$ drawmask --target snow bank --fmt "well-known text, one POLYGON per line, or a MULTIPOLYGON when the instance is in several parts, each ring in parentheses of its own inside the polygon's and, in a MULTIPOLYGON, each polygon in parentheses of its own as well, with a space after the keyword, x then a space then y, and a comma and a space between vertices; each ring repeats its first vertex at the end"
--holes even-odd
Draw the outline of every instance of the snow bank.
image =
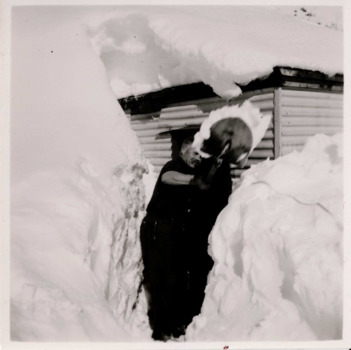
POLYGON ((295 152, 273 161, 267 161, 256 166, 244 173, 241 186, 231 195, 228 206, 222 211, 210 236, 211 252, 215 265, 209 276, 205 299, 201 314, 194 320, 187 333, 187 340, 278 340, 282 341, 340 339, 342 335, 342 263, 343 206, 342 167, 342 134, 331 137, 318 135, 310 139, 301 153, 295 152))
POLYGON ((13 23, 13 80, 11 136, 11 338, 16 341, 116 341, 149 338, 145 313, 145 300, 141 300, 133 312, 141 277, 141 256, 138 235, 140 221, 144 213, 145 199, 143 176, 147 168, 136 139, 122 110, 117 103, 106 80, 103 66, 92 49, 84 29, 77 20, 78 15, 63 8, 15 8, 13 23))
MULTIPOLYGON (((241 91, 237 84, 246 84, 254 79, 265 76, 272 72, 273 66, 284 66, 321 71, 331 75, 343 72, 343 36, 341 31, 334 30, 314 23, 301 20, 301 16, 295 17, 286 10, 292 11, 291 7, 282 11, 274 7, 244 6, 175 6, 161 7, 120 7, 105 15, 109 18, 91 26, 91 39, 96 50, 100 54, 108 73, 111 85, 117 97, 140 94, 167 87, 201 81, 211 86, 218 95, 225 97, 231 97, 239 95, 241 91)), ((341 7, 328 7, 328 12, 338 14, 341 21, 341 7)))

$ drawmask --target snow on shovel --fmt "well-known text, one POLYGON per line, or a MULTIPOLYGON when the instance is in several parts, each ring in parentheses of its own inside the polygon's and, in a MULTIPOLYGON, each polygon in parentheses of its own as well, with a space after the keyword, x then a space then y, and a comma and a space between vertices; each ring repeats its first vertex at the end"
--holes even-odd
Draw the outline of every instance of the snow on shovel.
POLYGON ((271 120, 271 115, 262 115, 259 109, 253 106, 251 102, 245 101, 241 106, 226 106, 211 112, 208 118, 203 122, 199 131, 195 136, 193 145, 203 158, 207 158, 212 156, 223 159, 242 168, 245 164, 250 154, 264 136, 271 120))

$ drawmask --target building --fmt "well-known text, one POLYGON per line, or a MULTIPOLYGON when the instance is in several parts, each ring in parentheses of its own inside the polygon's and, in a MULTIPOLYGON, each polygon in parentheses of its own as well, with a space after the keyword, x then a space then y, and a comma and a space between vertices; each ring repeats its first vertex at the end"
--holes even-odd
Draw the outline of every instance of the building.
POLYGON ((212 110, 228 105, 238 104, 248 99, 264 113, 272 113, 272 121, 263 139, 252 153, 244 169, 233 169, 233 176, 237 177, 250 166, 268 158, 273 159, 302 148, 308 137, 320 133, 329 135, 342 132, 343 128, 343 75, 338 74, 331 77, 317 71, 310 71, 285 67, 275 67, 269 76, 254 80, 245 86, 240 86, 243 92, 240 96, 227 100, 216 95, 210 87, 202 83, 192 84, 168 88, 160 91, 120 99, 119 103, 130 118, 131 126, 136 133, 146 156, 158 172, 165 163, 171 159, 171 137, 168 133, 162 137, 159 133, 187 126, 200 125, 212 110))

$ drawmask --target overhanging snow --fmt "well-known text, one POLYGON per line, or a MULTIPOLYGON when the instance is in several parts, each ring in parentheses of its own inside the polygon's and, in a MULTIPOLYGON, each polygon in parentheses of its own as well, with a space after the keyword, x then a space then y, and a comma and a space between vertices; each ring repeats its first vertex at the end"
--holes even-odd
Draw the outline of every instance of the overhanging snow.
POLYGON ((221 6, 175 7, 129 8, 110 13, 109 19, 91 29, 91 38, 93 45, 103 60, 113 89, 118 98, 157 90, 168 87, 201 81, 211 86, 218 95, 225 97, 232 97, 240 94, 240 89, 236 84, 246 84, 255 79, 270 74, 274 66, 285 66, 319 71, 331 75, 343 72, 342 32, 304 21, 276 11, 269 7, 221 6))

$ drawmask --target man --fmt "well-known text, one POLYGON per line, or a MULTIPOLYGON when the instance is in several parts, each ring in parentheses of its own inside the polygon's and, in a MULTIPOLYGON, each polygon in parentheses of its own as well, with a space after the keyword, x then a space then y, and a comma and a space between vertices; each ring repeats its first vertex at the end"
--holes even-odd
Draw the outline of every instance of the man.
POLYGON ((208 273, 212 267, 214 261, 207 255, 208 237, 219 212, 227 203, 228 197, 231 191, 231 182, 229 165, 212 160, 201 161, 199 154, 192 147, 193 137, 184 140, 181 147, 179 157, 167 163, 161 171, 155 187, 153 195, 147 208, 147 214, 142 223, 140 232, 144 269, 144 286, 148 300, 148 313, 150 325, 153 331, 152 336, 154 340, 167 340, 173 337, 176 338, 185 333, 186 328, 194 316, 200 312, 208 273))

